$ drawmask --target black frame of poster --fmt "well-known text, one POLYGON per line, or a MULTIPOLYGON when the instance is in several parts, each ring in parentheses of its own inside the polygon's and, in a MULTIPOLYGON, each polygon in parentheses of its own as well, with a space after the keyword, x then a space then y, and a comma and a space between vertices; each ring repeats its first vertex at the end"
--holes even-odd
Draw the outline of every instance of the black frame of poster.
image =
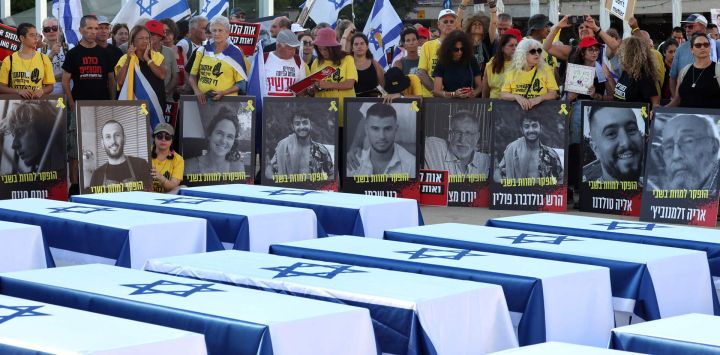
MULTIPOLYGON (((178 136, 179 150, 185 162, 185 170, 183 174, 183 184, 190 187, 236 183, 249 184, 255 184, 256 157, 255 142, 256 128, 256 105, 254 96, 224 96, 221 101, 208 100, 204 106, 199 105, 196 96, 190 95, 182 95, 179 104, 176 132, 178 136), (249 139, 246 143, 250 145, 244 149, 240 149, 239 145, 244 143, 236 136, 226 155, 226 161, 229 155, 234 161, 245 160, 250 164, 243 164, 243 172, 206 172, 188 173, 188 165, 200 167, 202 157, 207 155, 189 154, 191 146, 194 153, 208 151, 210 143, 208 137, 207 126, 213 123, 221 113, 221 110, 228 104, 237 104, 230 113, 239 113, 241 106, 245 104, 243 111, 250 111, 249 139), (202 132, 192 132, 196 134, 202 134, 202 137, 186 137, 185 135, 191 131, 191 124, 187 118, 189 108, 185 106, 193 102, 198 110, 198 119, 194 120, 192 128, 202 132), (202 112, 202 108, 208 109, 218 111, 210 114, 202 112), (246 158, 242 159, 245 153, 246 158)), ((240 133, 242 125, 239 118, 237 122, 227 119, 217 119, 216 126, 223 120, 228 120, 237 124, 236 132, 240 133)))
MULTIPOLYGON (((48 101, 47 105, 40 104, 31 111, 24 114, 31 115, 32 125, 23 130, 16 127, 17 131, 24 132, 23 137, 32 138, 26 134, 32 132, 35 136, 35 143, 42 144, 44 148, 37 152, 41 154, 37 169, 40 170, 40 163, 49 162, 51 169, 43 169, 39 171, 34 171, 33 167, 27 166, 15 143, 16 138, 10 130, 6 121, 9 117, 4 111, 0 124, 4 133, 0 138, 0 142, 5 152, 5 137, 12 135, 11 148, 14 152, 12 158, 7 158, 12 165, 12 173, 1 175, 0 194, 0 199, 33 198, 45 198, 59 200, 68 200, 66 139, 67 135, 67 113, 64 101, 64 96, 58 95, 45 96, 36 100, 27 100, 17 95, 0 94, 0 100, 7 102, 3 106, 8 113, 12 101, 21 104, 34 104, 40 101, 48 101), (49 127, 39 128, 38 113, 45 109, 55 110, 49 127), (15 171, 21 162, 29 170, 25 172, 15 171), (49 145, 55 146, 53 151, 49 150, 49 145)), ((19 148, 25 155, 33 149, 23 149, 23 139, 18 139, 19 148)), ((4 163, 7 157, 2 157, 4 163)))
POLYGON ((265 97, 263 101, 263 124, 261 144, 261 165, 260 172, 262 185, 275 186, 313 190, 338 191, 339 173, 340 171, 338 161, 341 149, 340 145, 338 119, 339 101, 335 98, 281 97, 265 97), (319 144, 312 151, 319 156, 330 153, 332 160, 333 176, 332 180, 327 172, 320 172, 285 174, 273 174, 269 165, 276 153, 278 145, 296 133, 292 129, 294 113, 299 111, 309 116, 310 124, 322 126, 317 121, 327 120, 327 129, 315 128, 311 126, 311 135, 316 131, 330 137, 321 137, 325 141, 331 140, 335 148, 333 152, 327 152, 322 142, 316 142, 311 140, 312 144, 319 144), (291 112, 282 111, 286 106, 291 112), (316 110, 317 110, 326 115, 318 115, 316 110), (281 122, 280 119, 287 119, 287 122, 281 122), (278 109, 282 112, 274 112, 278 109), (279 130, 283 130, 282 134, 279 130))
MULTIPOLYGON (((423 123, 420 111, 421 99, 394 99, 390 105, 397 104, 404 104, 409 105, 408 109, 414 111, 415 121, 415 178, 407 178, 390 174, 368 174, 349 176, 347 157, 343 160, 342 168, 343 176, 343 192, 354 193, 378 196, 409 198, 419 200, 420 192, 420 181, 419 172, 422 165, 423 147, 422 133, 423 123)), ((359 108, 366 103, 373 105, 378 104, 383 104, 383 98, 345 98, 344 103, 344 118, 345 126, 343 130, 343 154, 347 154, 348 150, 346 146, 352 143, 357 125, 355 113, 360 113, 359 108), (359 105, 357 109, 353 105, 359 105)))
MULTIPOLYGON (((582 179, 580 183, 579 207, 581 211, 622 215, 639 216, 640 212, 642 189, 642 178, 644 173, 646 144, 649 128, 648 116, 650 107, 647 103, 592 101, 581 101, 580 106, 581 111, 582 151, 582 179), (630 151, 636 159, 639 152, 639 165, 636 179, 625 181, 611 180, 605 181, 602 177, 604 170, 601 162, 592 148, 593 138, 585 134, 586 126, 590 119, 586 118, 587 108, 596 108, 596 112, 601 112, 600 108, 639 110, 633 113, 634 117, 643 121, 642 136, 638 139, 627 134, 627 128, 613 121, 609 126, 624 130, 628 140, 627 146, 624 151, 630 151), (587 180, 589 174, 597 175, 598 168, 602 178, 587 180), (638 147, 643 151, 637 152, 638 147), (592 160, 587 158, 592 156, 592 160)), ((607 143, 613 150, 607 153, 613 155, 620 154, 618 150, 624 148, 618 143, 609 137, 607 143)), ((607 117, 621 119, 622 115, 618 113, 607 117)), ((636 122, 637 129, 641 128, 640 123, 636 122)), ((590 126, 587 134, 592 134, 590 126)), ((611 130, 607 133, 611 135, 615 133, 611 130)), ((621 169, 616 167, 619 174, 621 169)))
POLYGON ((570 105, 564 101, 545 101, 526 112, 516 102, 493 100, 491 109, 493 126, 491 142, 491 154, 492 164, 490 178, 490 209, 563 212, 567 207, 567 184, 568 172, 567 165, 568 161, 569 115, 570 105), (540 159, 562 159, 562 182, 549 185, 554 177, 528 178, 502 178, 498 166, 503 160, 506 151, 509 146, 523 137, 511 136, 509 140, 504 136, 514 128, 506 128, 509 122, 521 126, 524 119, 529 114, 541 120, 554 116, 555 129, 545 129, 540 125, 541 133, 536 133, 537 139, 541 141, 542 135, 546 136, 563 128, 561 144, 555 144, 563 148, 563 157, 559 156, 552 147, 540 159), (500 117, 499 112, 507 112, 507 116, 500 117))
MULTIPOLYGON (((79 182, 81 194, 92 193, 102 193, 132 191, 152 191, 152 178, 150 172, 152 165, 152 160, 151 149, 152 143, 149 113, 143 111, 146 106, 145 101, 137 100, 85 100, 76 102, 76 116, 79 163, 79 182), (140 175, 140 179, 128 182, 116 183, 108 185, 85 186, 85 153, 83 149, 83 122, 85 119, 82 114, 82 109, 92 107, 126 107, 137 110, 140 116, 145 115, 144 123, 147 148, 147 160, 137 157, 133 157, 144 161, 148 166, 147 171, 141 172, 136 171, 129 165, 133 175, 140 175)), ((97 121, 97 116, 94 117, 96 124, 95 131, 96 135, 101 132, 102 128, 98 132, 97 121)), ((123 129, 125 138, 128 136, 124 126, 120 123, 123 129)), ((103 137, 96 137, 96 145, 103 137)), ((127 140, 122 144, 127 145, 127 140)), ((100 167, 96 167, 93 173, 100 167)))
MULTIPOLYGON (((423 100, 422 114, 424 124, 423 131, 423 168, 433 170, 449 170, 442 166, 428 166, 429 150, 429 144, 449 154, 458 155, 451 152, 452 148, 450 143, 451 127, 451 118, 458 113, 464 113, 463 118, 469 113, 480 117, 475 117, 479 130, 474 149, 473 163, 487 164, 487 170, 484 177, 482 173, 448 174, 448 206, 483 207, 489 207, 489 187, 490 167, 492 163, 490 156, 491 145, 490 138, 492 131, 492 115, 488 110, 491 100, 483 99, 477 99, 463 100, 434 98, 423 100), (437 129, 437 123, 444 125, 444 128, 437 129), (488 157, 483 161, 483 155, 478 154, 484 154, 488 157), (442 116, 438 116, 438 111, 442 111, 442 116)), ((461 144, 466 133, 464 131, 458 140, 461 144)))

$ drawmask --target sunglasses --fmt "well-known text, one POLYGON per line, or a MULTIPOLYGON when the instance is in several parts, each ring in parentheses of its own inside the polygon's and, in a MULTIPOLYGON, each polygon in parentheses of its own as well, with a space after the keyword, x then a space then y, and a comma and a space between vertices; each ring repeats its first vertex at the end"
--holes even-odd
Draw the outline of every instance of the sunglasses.
POLYGON ((462 47, 457 47, 453 48, 453 51, 456 52, 463 52, 464 50, 464 48, 462 47))
POLYGON ((45 33, 54 32, 58 31, 58 26, 56 25, 54 26, 49 26, 43 27, 43 32, 45 33))
POLYGON ((454 24, 455 22, 454 18, 453 20, 445 20, 441 22, 446 25, 449 24, 454 24))
POLYGON ((541 55, 543 51, 542 49, 538 48, 534 49, 532 49, 528 51, 528 54, 535 55, 541 55))
POLYGON ((169 135, 171 134, 164 132, 160 132, 155 135, 155 136, 157 139, 166 141, 170 141, 173 139, 173 135, 169 135))
POLYGON ((694 42, 693 47, 697 49, 704 48, 708 48, 710 47, 710 43, 709 42, 706 42, 702 43, 695 43, 694 42))
POLYGON ((306 46, 312 46, 312 41, 302 41, 303 45, 306 46))

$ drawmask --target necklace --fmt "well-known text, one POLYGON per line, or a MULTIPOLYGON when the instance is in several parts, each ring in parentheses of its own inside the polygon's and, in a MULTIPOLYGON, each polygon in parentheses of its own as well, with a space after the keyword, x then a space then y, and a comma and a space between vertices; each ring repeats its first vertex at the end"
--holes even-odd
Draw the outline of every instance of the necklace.
POLYGON ((694 64, 692 68, 693 70, 693 82, 691 86, 691 88, 695 88, 696 86, 697 81, 699 80, 704 72, 704 70, 708 67, 703 68, 697 78, 696 80, 695 77, 695 68, 694 64))

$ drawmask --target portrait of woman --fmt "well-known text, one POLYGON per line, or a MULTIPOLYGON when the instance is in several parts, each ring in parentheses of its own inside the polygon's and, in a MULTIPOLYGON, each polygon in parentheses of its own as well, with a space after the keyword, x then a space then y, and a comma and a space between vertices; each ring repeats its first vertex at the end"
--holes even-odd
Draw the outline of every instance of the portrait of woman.
POLYGON ((236 172, 244 172, 245 168, 239 148, 240 123, 237 114, 226 107, 222 107, 214 117, 206 128, 205 136, 207 144, 206 153, 200 156, 185 160, 185 174, 217 173, 236 172))

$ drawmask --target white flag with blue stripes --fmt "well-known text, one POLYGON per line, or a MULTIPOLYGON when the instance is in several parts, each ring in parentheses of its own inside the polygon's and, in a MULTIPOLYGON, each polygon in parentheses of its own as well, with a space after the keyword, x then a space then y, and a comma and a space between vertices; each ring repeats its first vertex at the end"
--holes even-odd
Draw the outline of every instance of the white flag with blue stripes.
POLYGON ((77 44, 81 38, 81 34, 79 32, 80 24, 80 20, 83 15, 81 0, 53 0, 52 7, 52 15, 59 20, 58 22, 63 31, 67 44, 77 45, 77 44))
POLYGON ((320 23, 324 22, 334 26, 336 23, 340 10, 347 6, 352 4, 352 0, 315 0, 309 13, 309 17, 312 18, 315 23, 320 23))
POLYGON ((201 3, 202 7, 200 10, 200 15, 205 17, 208 19, 212 19, 216 16, 221 15, 223 11, 225 11, 229 7, 228 0, 202 0, 201 3))
POLYGON ((129 0, 123 6, 113 20, 111 24, 126 23, 131 28, 140 18, 153 19, 159 20, 165 18, 169 18, 175 21, 178 21, 185 17, 190 16, 190 9, 187 0, 129 0))
POLYGON ((385 51, 391 47, 399 45, 400 39, 400 34, 403 28, 403 23, 389 0, 375 0, 370 16, 363 31, 367 36, 369 40, 369 49, 372 53, 374 57, 384 69, 388 69, 391 64, 387 62, 385 51))

